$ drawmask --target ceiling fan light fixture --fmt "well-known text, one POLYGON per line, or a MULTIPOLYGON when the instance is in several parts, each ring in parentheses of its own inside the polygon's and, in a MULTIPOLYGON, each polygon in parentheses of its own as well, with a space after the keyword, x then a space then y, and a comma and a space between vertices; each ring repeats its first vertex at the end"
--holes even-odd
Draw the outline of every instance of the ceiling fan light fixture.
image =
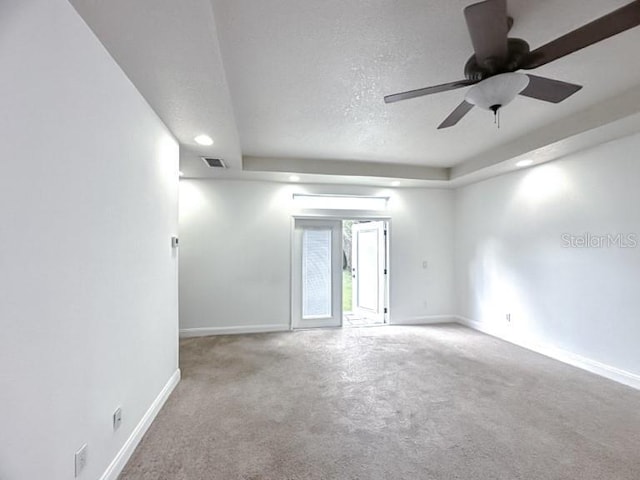
POLYGON ((493 76, 486 79, 473 86, 467 93, 465 98, 466 102, 483 109, 495 112, 509 103, 529 85, 529 77, 521 73, 505 73, 493 76))

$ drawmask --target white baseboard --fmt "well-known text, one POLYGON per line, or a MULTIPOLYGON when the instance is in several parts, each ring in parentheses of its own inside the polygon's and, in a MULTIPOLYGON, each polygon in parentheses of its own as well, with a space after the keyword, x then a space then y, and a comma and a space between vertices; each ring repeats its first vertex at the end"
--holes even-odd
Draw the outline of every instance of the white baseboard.
POLYGON ((100 480, 117 480, 124 467, 142 438, 173 390, 180 381, 180 371, 178 368, 168 381, 135 428, 119 452, 100 478, 100 480))
POLYGON ((505 335, 503 331, 498 331, 495 327, 460 316, 456 316, 457 322, 468 327, 482 332, 559 361, 590 372, 636 389, 640 390, 640 375, 635 374, 591 359, 553 346, 535 343, 516 335, 505 335))
POLYGON ((268 325, 233 326, 221 327, 210 327, 194 328, 180 329, 180 337, 184 338, 219 335, 239 334, 258 333, 289 331, 291 326, 288 324, 272 324, 268 325))
POLYGON ((423 316, 403 318, 396 320, 392 318, 389 324, 398 326, 407 325, 429 325, 433 324, 454 323, 458 323, 457 315, 426 315, 428 316, 423 316))

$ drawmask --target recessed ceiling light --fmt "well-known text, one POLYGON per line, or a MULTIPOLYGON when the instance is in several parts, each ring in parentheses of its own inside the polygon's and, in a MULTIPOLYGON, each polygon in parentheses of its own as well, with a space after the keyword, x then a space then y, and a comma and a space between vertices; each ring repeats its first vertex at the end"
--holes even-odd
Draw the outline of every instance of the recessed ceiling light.
POLYGON ((199 145, 208 146, 213 145, 214 142, 212 138, 207 135, 202 134, 200 135, 199 135, 194 138, 195 142, 199 144, 199 145))
POLYGON ((300 177, 297 175, 291 175, 289 178, 289 180, 293 182, 297 182, 300 181, 300 177))
POLYGON ((516 167, 524 167, 529 166, 533 164, 533 160, 528 159, 526 160, 522 160, 516 163, 516 167))
POLYGON ((184 176, 184 172, 180 171, 179 172, 179 177, 183 177, 184 176))
POLYGON ((391 185, 395 187, 400 186, 401 182, 397 180, 396 181, 392 181, 391 185))

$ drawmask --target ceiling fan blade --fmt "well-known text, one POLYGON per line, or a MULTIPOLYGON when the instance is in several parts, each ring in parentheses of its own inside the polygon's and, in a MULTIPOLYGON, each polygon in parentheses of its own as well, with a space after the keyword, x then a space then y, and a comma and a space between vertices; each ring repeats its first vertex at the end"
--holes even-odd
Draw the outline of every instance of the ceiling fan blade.
POLYGON ((462 80, 453 82, 419 89, 404 92, 390 95, 384 97, 385 103, 390 103, 422 96, 448 91, 472 85, 479 82, 476 80, 462 80))
POLYGON ((536 99, 553 103, 558 103, 563 101, 581 89, 582 86, 552 79, 528 74, 530 80, 528 86, 519 94, 521 95, 536 99))
POLYGON ((635 1, 556 39, 532 51, 521 67, 525 69, 532 69, 546 64, 581 49, 606 39, 636 26, 640 25, 640 0, 635 1))
POLYGON ((464 14, 478 64, 483 66, 489 58, 494 58, 500 62, 506 59, 508 54, 507 37, 510 26, 507 11, 506 0, 487 0, 469 6, 464 9, 464 14))
POLYGON ((450 127, 456 125, 474 106, 473 104, 463 101, 438 127, 438 129, 442 129, 450 127))

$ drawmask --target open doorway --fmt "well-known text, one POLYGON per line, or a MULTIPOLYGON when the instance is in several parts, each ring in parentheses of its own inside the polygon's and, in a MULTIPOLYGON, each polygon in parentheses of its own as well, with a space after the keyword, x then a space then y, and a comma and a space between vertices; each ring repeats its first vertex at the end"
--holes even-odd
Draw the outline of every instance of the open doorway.
POLYGON ((349 219, 330 217, 294 217, 292 242, 291 329, 327 327, 348 327, 382 325, 388 322, 388 220, 349 219))
POLYGON ((342 224, 343 258, 342 283, 342 309, 343 313, 342 326, 349 327, 381 325, 387 323, 388 261, 387 234, 388 228, 386 221, 354 220, 343 220, 342 224))

